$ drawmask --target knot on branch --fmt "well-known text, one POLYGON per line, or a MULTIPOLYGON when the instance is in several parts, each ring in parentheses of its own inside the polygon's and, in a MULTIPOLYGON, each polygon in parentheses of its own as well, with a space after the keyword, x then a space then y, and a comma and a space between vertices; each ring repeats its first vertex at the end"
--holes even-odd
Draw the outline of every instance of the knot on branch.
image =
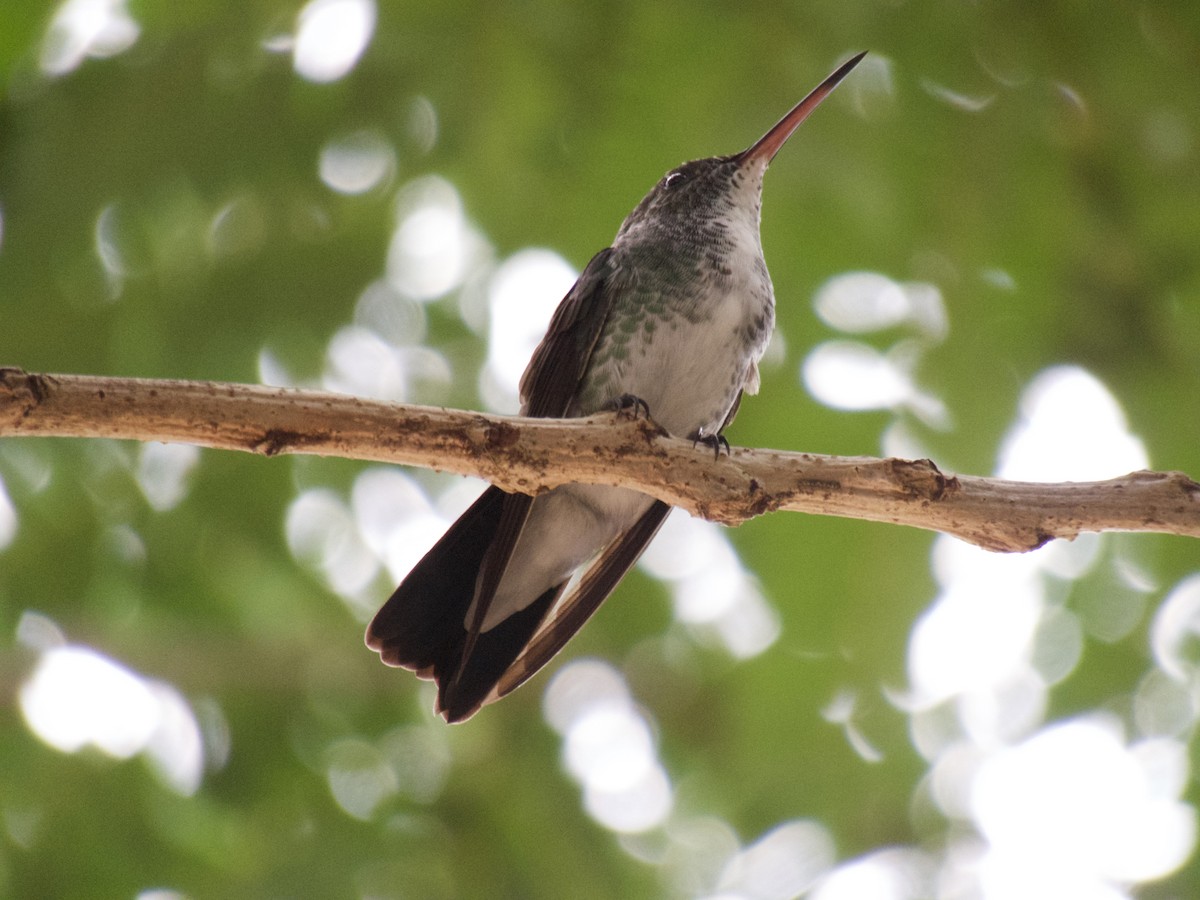
POLYGON ((947 493, 959 490, 960 486, 957 477, 944 475, 931 459, 908 460, 892 458, 887 461, 891 468, 892 476, 900 487, 910 496, 930 502, 936 502, 942 499, 947 493))
POLYGON ((267 430, 259 439, 251 443, 250 448, 252 452, 268 457, 272 457, 286 453, 303 444, 303 436, 297 432, 289 430, 275 428, 267 430))
POLYGON ((520 440, 521 432, 519 428, 507 422, 490 420, 484 422, 484 442, 487 450, 503 450, 513 446, 520 440))
POLYGON ((17 425, 40 405, 46 398, 50 389, 49 377, 42 375, 28 373, 18 367, 0 367, 0 395, 5 401, 4 406, 11 406, 9 420, 10 424, 17 425))
POLYGON ((1187 500, 1200 502, 1200 484, 1189 477, 1186 473, 1178 471, 1156 471, 1140 470, 1131 473, 1127 476, 1131 483, 1150 484, 1171 484, 1181 492, 1187 500))

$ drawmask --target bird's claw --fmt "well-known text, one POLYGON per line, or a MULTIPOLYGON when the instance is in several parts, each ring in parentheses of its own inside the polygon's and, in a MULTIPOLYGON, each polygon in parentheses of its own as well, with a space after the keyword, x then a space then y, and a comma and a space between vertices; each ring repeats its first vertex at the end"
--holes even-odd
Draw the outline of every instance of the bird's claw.
POLYGON ((611 407, 620 417, 636 419, 641 415, 648 419, 651 418, 648 404, 643 399, 627 392, 614 399, 611 403, 611 407))
POLYGON ((722 449, 728 456, 731 451, 729 441, 720 433, 707 434, 698 429, 688 437, 693 441, 693 447, 702 444, 710 448, 714 451, 714 459, 719 459, 722 449))

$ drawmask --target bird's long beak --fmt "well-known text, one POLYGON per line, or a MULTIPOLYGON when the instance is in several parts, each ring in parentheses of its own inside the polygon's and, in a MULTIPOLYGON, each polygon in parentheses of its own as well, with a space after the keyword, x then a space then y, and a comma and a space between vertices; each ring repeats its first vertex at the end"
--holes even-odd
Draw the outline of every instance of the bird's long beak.
POLYGON ((764 166, 769 163, 796 129, 834 89, 843 79, 866 55, 865 51, 855 56, 840 66, 802 100, 761 138, 737 157, 739 164, 744 164, 754 161, 761 161, 764 166))

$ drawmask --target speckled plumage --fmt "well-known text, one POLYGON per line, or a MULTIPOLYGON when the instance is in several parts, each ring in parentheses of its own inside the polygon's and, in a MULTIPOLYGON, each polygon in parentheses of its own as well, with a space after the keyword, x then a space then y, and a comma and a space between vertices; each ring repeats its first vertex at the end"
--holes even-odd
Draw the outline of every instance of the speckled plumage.
POLYGON ((644 399, 656 421, 674 435, 717 434, 742 390, 754 394, 758 387, 757 364, 769 340, 774 321, 773 291, 759 241, 760 192, 765 165, 745 168, 733 156, 689 162, 664 177, 621 226, 605 264, 615 285, 608 315, 582 380, 574 414, 589 414, 604 408, 625 393, 644 399))

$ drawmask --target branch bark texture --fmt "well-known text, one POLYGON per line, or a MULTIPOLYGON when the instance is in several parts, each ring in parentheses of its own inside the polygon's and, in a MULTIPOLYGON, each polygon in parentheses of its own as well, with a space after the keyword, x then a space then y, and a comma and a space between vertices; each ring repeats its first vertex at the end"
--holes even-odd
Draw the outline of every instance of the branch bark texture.
POLYGON ((1161 532, 1200 537, 1200 484, 1178 472, 1138 472, 1102 482, 1031 483, 943 473, 929 460, 878 459, 739 448, 714 459, 713 450, 664 435, 651 421, 607 415, 565 420, 520 418, 366 400, 347 395, 228 383, 38 374, 0 367, 0 436, 85 437, 185 443, 270 456, 299 453, 417 466, 484 478, 504 489, 535 494, 571 481, 630 487, 712 521, 733 525, 770 511, 789 510, 894 523, 944 532, 994 551, 1025 551, 1055 539, 1102 531, 1161 532))

